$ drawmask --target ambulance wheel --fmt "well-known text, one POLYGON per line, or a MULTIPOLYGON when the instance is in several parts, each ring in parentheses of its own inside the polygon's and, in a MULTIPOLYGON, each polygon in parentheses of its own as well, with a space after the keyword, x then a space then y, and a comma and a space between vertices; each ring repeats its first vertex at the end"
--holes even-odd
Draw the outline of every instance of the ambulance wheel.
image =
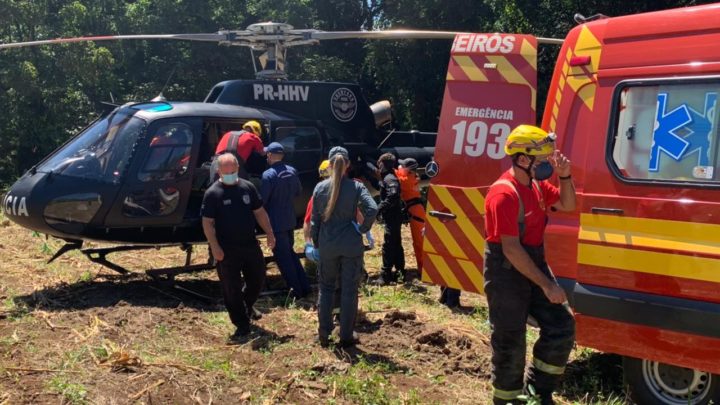
POLYGON ((623 357, 623 366, 625 383, 629 390, 630 396, 637 404, 642 405, 664 404, 671 405, 703 405, 711 403, 720 404, 720 395, 719 382, 720 376, 697 370, 675 366, 648 360, 638 359, 630 357, 623 357))

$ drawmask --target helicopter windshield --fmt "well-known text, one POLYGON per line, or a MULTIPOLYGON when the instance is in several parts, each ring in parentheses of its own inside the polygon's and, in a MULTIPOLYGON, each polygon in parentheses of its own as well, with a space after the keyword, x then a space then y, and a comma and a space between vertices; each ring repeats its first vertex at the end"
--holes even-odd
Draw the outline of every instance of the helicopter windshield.
POLYGON ((37 170, 44 172, 50 172, 67 176, 91 179, 107 182, 118 182, 123 174, 129 162, 134 145, 145 126, 145 121, 132 117, 132 111, 117 111, 108 116, 100 119, 87 128, 74 139, 62 147, 49 159, 41 164, 37 170))

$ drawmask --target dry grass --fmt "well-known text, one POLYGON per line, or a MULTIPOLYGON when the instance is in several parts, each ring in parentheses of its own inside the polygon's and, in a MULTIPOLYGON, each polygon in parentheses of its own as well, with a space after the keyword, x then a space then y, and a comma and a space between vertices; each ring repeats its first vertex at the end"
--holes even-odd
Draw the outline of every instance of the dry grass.
MULTIPOLYGON (((485 403, 489 397, 488 331, 483 297, 464 293, 462 303, 472 309, 469 313, 454 313, 436 303, 439 288, 414 281, 410 286, 364 287, 360 301, 365 314, 358 327, 362 342, 351 363, 329 350, 320 348, 314 341, 317 322, 312 302, 292 302, 281 296, 265 297, 257 305, 265 316, 257 323, 264 332, 242 345, 226 345, 226 338, 233 328, 222 306, 215 302, 203 302, 153 282, 142 274, 119 278, 112 272, 86 260, 79 252, 71 252, 50 265, 45 263, 62 242, 35 235, 12 224, 2 225, 4 218, 0 217, 0 396, 0 405, 22 403, 122 404, 137 403, 366 403, 389 404, 436 403, 485 403), (410 319, 395 319, 397 309, 414 316, 410 319)), ((566 384, 557 401, 562 404, 625 404, 614 376, 606 373, 605 357, 584 349, 573 354, 578 360, 572 384, 566 384)), ((179 249, 165 249, 114 255, 120 264, 136 270, 183 263, 184 255, 179 249)), ((217 279, 213 272, 179 277, 181 285, 219 299, 217 279)), ((366 255, 366 267, 371 275, 379 271, 380 255, 378 247, 366 255)), ((195 263, 206 261, 205 248, 198 248, 195 263)), ((415 266, 414 257, 408 255, 408 269, 415 266)))

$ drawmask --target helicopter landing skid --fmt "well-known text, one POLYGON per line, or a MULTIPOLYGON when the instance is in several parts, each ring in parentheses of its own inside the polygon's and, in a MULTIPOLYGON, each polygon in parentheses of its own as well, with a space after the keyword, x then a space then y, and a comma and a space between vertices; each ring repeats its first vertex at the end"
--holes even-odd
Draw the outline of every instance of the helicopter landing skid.
MULTIPOLYGON (((129 274, 129 270, 107 259, 107 255, 112 253, 153 249, 157 249, 157 246, 113 246, 115 247, 84 249, 79 249, 89 260, 124 275, 129 274)), ((167 280, 172 280, 176 275, 181 274, 213 269, 215 267, 211 263, 191 265, 193 246, 188 244, 184 244, 180 246, 182 250, 186 252, 185 266, 180 266, 156 269, 150 269, 145 271, 146 274, 156 280, 164 276, 167 280)))

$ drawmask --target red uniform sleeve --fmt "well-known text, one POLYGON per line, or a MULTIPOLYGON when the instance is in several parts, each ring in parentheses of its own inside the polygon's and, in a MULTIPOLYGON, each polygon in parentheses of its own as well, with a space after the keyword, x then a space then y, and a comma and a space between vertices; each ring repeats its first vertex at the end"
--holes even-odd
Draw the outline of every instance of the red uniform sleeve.
POLYGON ((559 201, 560 199, 559 189, 552 184, 546 181, 541 181, 540 185, 546 205, 546 207, 550 207, 559 201))
POLYGON ((305 215, 304 219, 304 223, 306 223, 306 224, 311 222, 312 211, 313 203, 313 198, 311 197, 309 201, 307 206, 305 215))
POLYGON ((490 197, 486 202, 486 231, 488 240, 492 241, 499 242, 501 236, 519 236, 518 214, 519 208, 519 204, 516 195, 502 192, 490 197))

